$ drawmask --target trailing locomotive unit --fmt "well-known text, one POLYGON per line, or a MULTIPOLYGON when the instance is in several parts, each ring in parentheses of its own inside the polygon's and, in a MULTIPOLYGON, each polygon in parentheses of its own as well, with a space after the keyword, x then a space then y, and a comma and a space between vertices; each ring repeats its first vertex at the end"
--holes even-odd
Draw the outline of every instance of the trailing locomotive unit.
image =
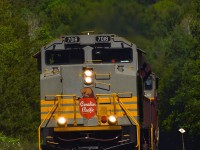
MULTIPOLYGON (((41 71, 40 79, 41 89, 41 123, 38 129, 39 135, 39 149, 47 150, 96 149, 131 149, 155 149, 155 135, 156 125, 148 121, 149 126, 145 126, 145 110, 143 109, 144 93, 143 87, 145 81, 151 73, 149 66, 144 60, 144 52, 136 47, 136 45, 121 37, 111 34, 88 34, 82 35, 70 35, 64 36, 59 40, 54 41, 42 48, 40 52, 35 55, 38 60, 41 71)), ((148 97, 145 98, 150 100, 148 97)))

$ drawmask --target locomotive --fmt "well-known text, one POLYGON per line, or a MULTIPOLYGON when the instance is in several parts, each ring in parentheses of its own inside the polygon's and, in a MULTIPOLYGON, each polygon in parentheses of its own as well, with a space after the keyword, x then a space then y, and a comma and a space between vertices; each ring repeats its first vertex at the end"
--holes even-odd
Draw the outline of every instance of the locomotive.
POLYGON ((38 67, 40 71, 40 89, 41 123, 38 129, 38 150, 91 150, 95 149, 104 150, 156 150, 158 147, 158 119, 157 100, 158 79, 152 71, 150 66, 145 59, 145 52, 140 49, 133 43, 122 37, 112 34, 96 34, 91 32, 87 32, 79 35, 69 35, 63 36, 59 39, 55 40, 42 48, 34 57, 38 60, 38 67))

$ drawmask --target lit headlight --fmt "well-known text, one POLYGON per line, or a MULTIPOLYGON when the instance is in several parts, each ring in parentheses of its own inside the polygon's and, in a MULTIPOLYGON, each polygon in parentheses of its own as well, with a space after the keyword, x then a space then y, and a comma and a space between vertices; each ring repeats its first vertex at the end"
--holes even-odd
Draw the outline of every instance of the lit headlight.
POLYGON ((66 118, 65 118, 61 116, 61 117, 58 118, 57 122, 58 126, 64 126, 68 123, 67 122, 66 118))
POLYGON ((85 70, 84 74, 89 77, 93 76, 92 75, 92 71, 90 70, 85 70))
POLYGON ((92 82, 92 78, 90 77, 85 77, 85 83, 87 84, 91 84, 92 82))
POLYGON ((93 83, 93 69, 91 68, 83 68, 83 73, 84 77, 83 75, 84 83, 87 85, 89 85, 93 83))
POLYGON ((110 125, 115 125, 117 123, 117 119, 116 116, 112 115, 110 117, 109 115, 108 122, 110 125))

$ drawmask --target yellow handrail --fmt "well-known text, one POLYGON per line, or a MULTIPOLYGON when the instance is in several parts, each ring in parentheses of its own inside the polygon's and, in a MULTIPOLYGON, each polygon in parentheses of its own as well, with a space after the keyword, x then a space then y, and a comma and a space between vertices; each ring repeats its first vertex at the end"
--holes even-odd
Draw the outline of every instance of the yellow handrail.
POLYGON ((57 102, 53 105, 51 109, 48 113, 45 118, 41 123, 38 128, 38 149, 41 150, 41 144, 40 146, 41 140, 41 132, 40 134, 41 127, 52 111, 56 109, 56 106, 58 106, 58 113, 60 116, 60 112, 61 110, 60 109, 61 97, 73 97, 74 105, 74 113, 75 111, 74 116, 74 126, 75 126, 77 125, 76 120, 76 95, 74 94, 70 94, 72 95, 45 95, 48 96, 53 96, 57 97, 57 102))
MULTIPOLYGON (((104 96, 108 96, 112 97, 113 101, 114 109, 114 114, 116 114, 116 102, 118 101, 121 108, 123 109, 127 116, 129 116, 131 119, 135 124, 136 125, 137 143, 136 147, 138 147, 138 150, 140 150, 140 126, 136 119, 134 118, 130 112, 120 100, 117 93, 114 93, 110 94, 96 94, 97 106, 99 105, 99 97, 104 96)), ((41 150, 41 127, 44 123, 45 121, 51 113, 51 112, 55 110, 57 106, 60 107, 61 99, 62 96, 65 97, 73 97, 74 107, 74 126, 77 126, 76 117, 76 95, 72 94, 74 95, 51 95, 57 97, 57 102, 53 105, 51 109, 43 120, 38 128, 38 146, 39 150, 41 150)), ((98 107, 97 108, 97 113, 99 122, 100 124, 100 119, 98 107)), ((127 93, 119 93, 122 94, 126 94, 130 92, 125 92, 127 93)), ((61 111, 59 107, 58 110, 59 111, 61 111)))
POLYGON ((151 132, 151 150, 154 150, 154 145, 153 141, 154 143, 153 138, 153 124, 151 124, 151 130, 150 128, 151 132))
POLYGON ((126 108, 123 103, 119 100, 119 97, 118 100, 120 106, 125 112, 127 116, 129 116, 136 125, 137 133, 137 143, 136 147, 138 147, 138 150, 140 150, 140 126, 136 119, 132 116, 129 110, 127 109, 126 108))
MULTIPOLYGON (((113 94, 96 94, 96 98, 97 104, 98 107, 99 106, 99 98, 101 96, 109 96, 113 98, 114 112, 115 115, 116 113, 116 103, 115 98, 117 94, 115 93, 111 93, 113 94)), ((99 107, 98 108, 97 106, 97 110, 98 122, 99 126, 101 123, 101 121, 99 113, 99 107)))
POLYGON ((74 109, 74 126, 77 126, 76 113, 76 96, 73 96, 74 109))
POLYGON ((41 138, 41 132, 40 134, 41 130, 40 132, 41 128, 41 127, 51 112, 55 109, 56 109, 57 104, 58 106, 59 101, 53 105, 51 109, 46 116, 44 120, 43 120, 38 128, 38 149, 41 150, 41 146, 40 148, 41 144, 40 146, 41 138))

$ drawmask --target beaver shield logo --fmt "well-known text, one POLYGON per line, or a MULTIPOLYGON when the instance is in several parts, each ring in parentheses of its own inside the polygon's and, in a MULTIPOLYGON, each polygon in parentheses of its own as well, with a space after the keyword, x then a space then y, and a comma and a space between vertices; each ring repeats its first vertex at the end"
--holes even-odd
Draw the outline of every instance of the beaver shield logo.
POLYGON ((94 98, 81 98, 79 101, 79 107, 80 113, 83 117, 87 119, 91 119, 96 113, 97 105, 96 107, 96 102, 94 98))

